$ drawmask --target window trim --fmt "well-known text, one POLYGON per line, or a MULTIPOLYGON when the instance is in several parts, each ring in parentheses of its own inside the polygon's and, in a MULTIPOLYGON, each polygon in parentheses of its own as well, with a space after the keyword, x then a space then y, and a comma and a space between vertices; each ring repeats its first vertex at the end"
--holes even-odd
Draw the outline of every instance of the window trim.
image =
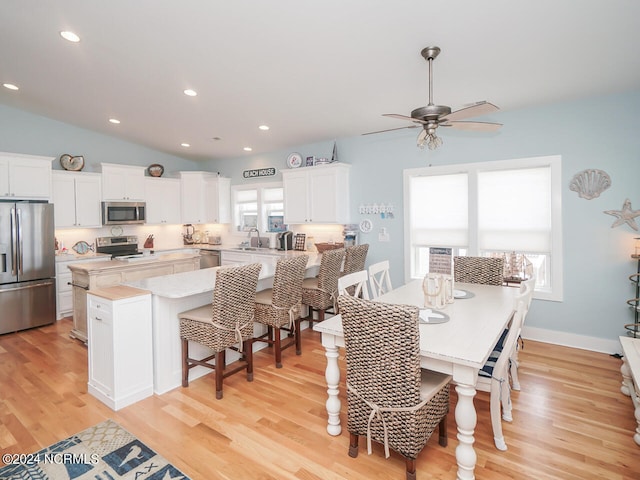
MULTIPOLYGON (((250 183, 234 185, 231 186, 231 201, 232 223, 231 234, 238 236, 246 236, 247 232, 237 230, 236 219, 236 192, 244 190, 257 190, 258 194, 256 202, 257 204, 258 227, 262 226, 262 220, 267 224, 267 219, 262 218, 263 214, 262 213, 264 201, 263 198, 263 190, 271 188, 283 188, 283 182, 272 182, 250 183)), ((268 233, 261 228, 259 229, 261 235, 268 233)))
MULTIPOLYGON (((409 182, 411 177, 463 173, 467 173, 470 179, 469 202, 473 202, 477 197, 477 172, 482 171, 520 169, 549 166, 551 171, 552 240, 551 255, 551 291, 547 292, 538 291, 534 293, 534 298, 555 301, 563 301, 563 267, 562 202, 562 163, 560 155, 545 156, 472 163, 413 168, 403 170, 404 236, 404 262, 405 282, 411 281, 411 249, 410 218, 411 210, 409 190, 409 182)), ((469 230, 474 233, 469 240, 468 250, 470 255, 474 255, 478 253, 477 234, 477 218, 476 211, 469 210, 469 230)))

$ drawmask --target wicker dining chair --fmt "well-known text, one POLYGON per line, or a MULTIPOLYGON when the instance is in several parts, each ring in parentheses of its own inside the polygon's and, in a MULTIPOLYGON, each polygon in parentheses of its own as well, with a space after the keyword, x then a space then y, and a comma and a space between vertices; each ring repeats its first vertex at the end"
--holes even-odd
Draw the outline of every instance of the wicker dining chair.
POLYGON ((220 268, 216 273, 212 304, 180 313, 180 336, 182 343, 182 387, 189 387, 189 369, 199 365, 215 370, 216 398, 221 399, 223 395, 223 379, 246 368, 248 381, 253 381, 253 366, 252 347, 255 301, 258 278, 262 265, 257 263, 235 267, 220 268), (189 357, 189 341, 196 342, 211 349, 213 354, 202 359, 193 359, 189 357), (238 365, 227 371, 225 363, 225 350, 228 348, 236 350, 241 354, 238 365), (215 358, 215 365, 209 362, 215 358), (234 346, 241 343, 239 347, 234 346))
POLYGON ((323 321, 327 309, 335 307, 334 303, 337 297, 337 285, 341 267, 345 254, 345 249, 337 249, 324 251, 321 255, 321 260, 319 273, 317 277, 304 279, 302 287, 302 303, 309 307, 309 313, 305 320, 308 320, 310 325, 315 321, 323 321), (318 320, 313 318, 313 311, 318 311, 318 320))
POLYGON ((302 285, 308 260, 308 255, 300 255, 292 258, 285 258, 278 260, 272 288, 265 289, 256 293, 255 302, 255 321, 267 326, 267 332, 254 338, 253 342, 259 341, 267 343, 274 348, 275 362, 277 368, 282 368, 282 351, 295 344, 297 356, 301 354, 300 320, 302 293, 302 285), (283 345, 281 341, 281 330, 286 330, 294 338, 283 345))
POLYGON ((460 256, 454 256, 454 282, 473 283, 491 285, 502 285, 504 276, 504 258, 460 256))
POLYGON ((345 254, 344 265, 341 274, 343 276, 359 271, 365 270, 365 264, 369 246, 368 244, 364 244, 360 245, 356 245, 345 248, 345 254))
POLYGON ((366 435, 368 451, 371 455, 371 441, 383 444, 387 459, 391 448, 405 458, 407 480, 414 480, 416 476, 416 459, 435 429, 439 426, 439 444, 447 446, 446 419, 449 408, 449 384, 451 376, 420 369, 418 307, 387 304, 340 295, 338 299, 344 334, 346 354, 347 422, 350 435, 349 456, 357 458, 359 436, 366 435))

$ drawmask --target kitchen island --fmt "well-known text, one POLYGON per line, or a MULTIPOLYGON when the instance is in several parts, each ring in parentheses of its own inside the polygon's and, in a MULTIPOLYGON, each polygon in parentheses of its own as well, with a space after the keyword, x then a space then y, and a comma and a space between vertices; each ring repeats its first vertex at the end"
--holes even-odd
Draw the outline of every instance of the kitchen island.
POLYGON ((68 267, 71 272, 71 284, 73 288, 73 321, 74 325, 70 335, 86 343, 87 339, 87 291, 113 286, 146 278, 192 271, 199 268, 199 253, 175 253, 152 255, 130 258, 123 257, 107 261, 79 263, 71 263, 68 267))
MULTIPOLYGON (((154 376, 154 393, 161 394, 181 385, 182 374, 181 346, 178 314, 187 310, 211 303, 217 270, 224 267, 214 267, 195 271, 142 279, 126 283, 127 285, 149 291, 152 295, 153 366, 154 376)), ((259 278, 257 289, 261 290, 272 286, 275 273, 275 264, 263 263, 259 278)), ((318 274, 321 256, 311 252, 307 265, 306 276, 312 277, 318 274)), ((208 356, 211 352, 205 346, 190 342, 189 351, 195 358, 208 356)), ((212 372, 212 370, 199 366, 189 370, 191 380, 212 372)), ((229 350, 226 357, 228 364, 238 359, 237 352, 229 350)), ((280 256, 297 255, 305 252, 283 252, 280 256)), ((257 331, 264 326, 255 324, 255 334, 265 333, 257 331)))

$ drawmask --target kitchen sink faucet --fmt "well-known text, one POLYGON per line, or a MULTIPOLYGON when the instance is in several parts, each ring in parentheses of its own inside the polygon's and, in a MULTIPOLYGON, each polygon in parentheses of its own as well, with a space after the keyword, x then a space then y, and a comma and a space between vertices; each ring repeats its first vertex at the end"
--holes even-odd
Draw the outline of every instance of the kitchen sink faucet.
POLYGON ((249 243, 251 247, 251 234, 254 232, 258 233, 257 234, 257 247, 260 248, 262 247, 262 242, 259 231, 258 229, 254 227, 249 230, 249 243))

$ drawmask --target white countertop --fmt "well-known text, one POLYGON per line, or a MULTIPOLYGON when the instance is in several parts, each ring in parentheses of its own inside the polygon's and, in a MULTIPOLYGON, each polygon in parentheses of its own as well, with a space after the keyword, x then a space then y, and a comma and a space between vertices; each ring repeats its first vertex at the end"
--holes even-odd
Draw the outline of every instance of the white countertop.
POLYGON ((91 252, 86 254, 78 254, 72 251, 65 253, 56 253, 55 258, 55 263, 64 262, 91 261, 101 259, 109 258, 112 256, 110 254, 106 254, 98 253, 91 252))
MULTIPOLYGON (((228 266, 223 267, 215 267, 180 273, 169 275, 147 278, 132 282, 127 282, 126 285, 149 291, 154 295, 169 298, 181 298, 213 291, 215 281, 216 271, 222 268, 227 268, 228 266)), ((319 269, 320 256, 310 256, 307 266, 307 276, 312 276, 316 275, 319 269)), ((275 265, 263 263, 259 278, 261 280, 272 278, 275 274, 275 265)))

